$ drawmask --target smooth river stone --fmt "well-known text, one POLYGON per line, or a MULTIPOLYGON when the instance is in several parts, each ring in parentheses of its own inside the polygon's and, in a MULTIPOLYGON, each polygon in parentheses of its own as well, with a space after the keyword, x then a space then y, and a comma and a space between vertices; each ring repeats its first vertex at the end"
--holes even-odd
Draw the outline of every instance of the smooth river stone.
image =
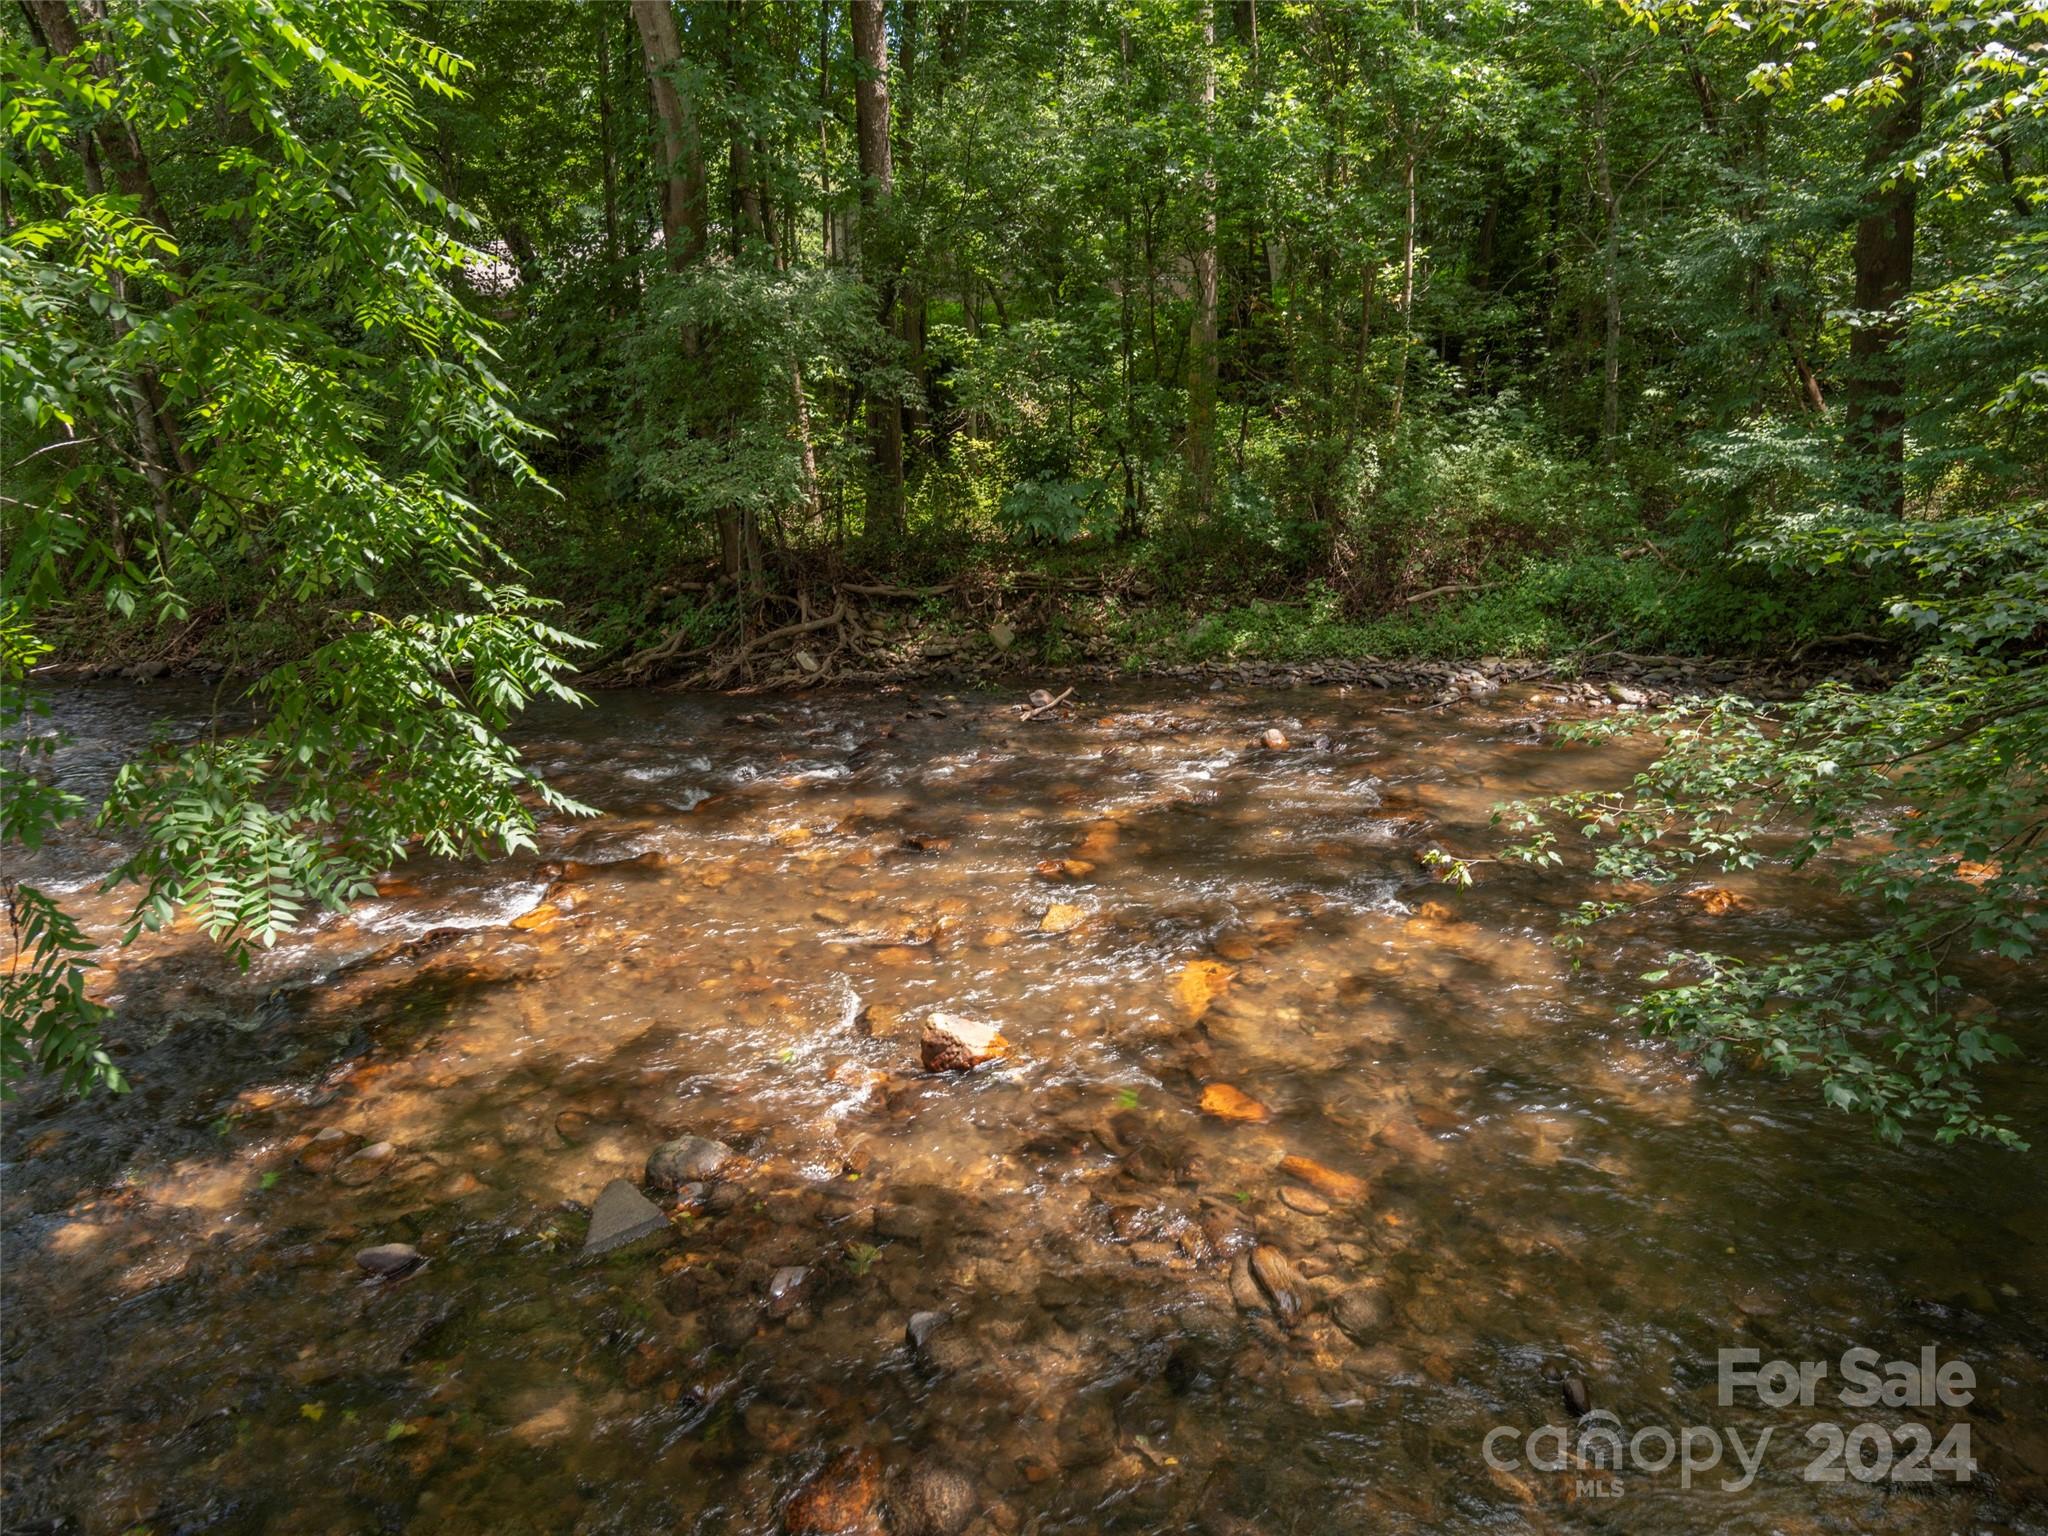
POLYGON ((585 1257, 595 1256, 671 1229, 667 1217, 628 1180, 616 1178, 602 1189, 593 1207, 590 1226, 582 1252, 585 1257))
POLYGON ((688 1184, 710 1182, 737 1156, 732 1148, 719 1141, 693 1135, 686 1135, 661 1144, 650 1154, 645 1167, 645 1181, 657 1188, 674 1191, 688 1184))

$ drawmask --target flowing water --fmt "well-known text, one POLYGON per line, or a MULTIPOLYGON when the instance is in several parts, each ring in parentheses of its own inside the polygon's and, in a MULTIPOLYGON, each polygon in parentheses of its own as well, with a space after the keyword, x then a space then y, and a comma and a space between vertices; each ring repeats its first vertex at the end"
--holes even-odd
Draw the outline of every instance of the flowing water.
MULTIPOLYGON (((538 856, 395 870, 376 900, 285 941, 240 975, 193 933, 145 936, 105 974, 129 1096, 76 1106, 34 1087, 5 1116, 5 1526, 9 1531, 678 1532, 972 1529, 981 1532, 2048 1531, 2048 1220, 2037 1154, 1885 1148, 1798 1083, 1705 1079, 1615 1019, 1637 976, 1674 940, 1743 951, 1851 930, 1857 921, 1826 870, 1652 902, 1595 940, 1577 972, 1549 942, 1559 916, 1596 891, 1582 875, 1484 864, 1469 891, 1433 885, 1420 850, 1494 853, 1488 811, 1503 798, 1618 782, 1637 762, 1623 750, 1549 747, 1530 725, 1556 703, 1523 688, 1443 710, 1369 691, 1191 692, 1103 688, 1070 720, 1020 721, 1007 698, 889 690, 766 701, 623 694, 528 725, 529 758, 604 817, 546 826, 538 856), (1775 1438, 1746 1488, 1731 1455, 1687 1486, 1653 1434, 1625 1466, 1532 1467, 1522 1437, 1568 1418, 1560 1384, 1576 1375, 1624 1437, 1693 1426, 1775 1438), (680 1133, 723 1139, 739 1156, 655 1238, 589 1262, 578 1253, 596 1193, 680 1133), (1868 1421, 1897 1453, 1967 1425, 1973 1479, 1807 1481, 1809 1425, 1868 1421), (1977 1383, 1968 1405, 1842 1407, 1838 1358, 1849 1347, 1967 1362, 1977 1383), (1718 1400, 1721 1349, 1830 1364, 1812 1407, 1718 1400), (999 1025, 1011 1054, 965 1075, 922 1071, 918 1035, 934 1011, 999 1025), (354 1253, 387 1241, 415 1244, 426 1266, 397 1282, 365 1282, 354 1253), (914 1348, 905 1323, 923 1311, 945 1319, 914 1348)), ((196 729, 206 700, 174 689, 93 688, 60 697, 64 774, 89 792, 162 714, 196 729)), ((122 900, 94 889, 119 852, 81 830, 22 868, 115 933, 122 900)), ((1998 1103, 2048 1147, 2048 1081, 2022 1067, 1996 1081, 1998 1103)), ((2040 971, 2007 964, 1978 978, 2027 1031, 2043 1022, 2040 971)))

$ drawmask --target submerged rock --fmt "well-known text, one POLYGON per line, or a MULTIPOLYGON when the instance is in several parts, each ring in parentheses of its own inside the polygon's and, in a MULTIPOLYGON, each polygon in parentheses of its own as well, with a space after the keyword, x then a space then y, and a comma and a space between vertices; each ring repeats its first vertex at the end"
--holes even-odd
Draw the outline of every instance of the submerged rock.
POLYGON ((948 1322, 947 1315, 942 1312, 927 1310, 914 1313, 908 1319, 905 1330, 905 1342, 910 1351, 921 1360, 928 1359, 928 1347, 933 1335, 948 1322))
POLYGON ((367 1185, 388 1172, 395 1160, 396 1148, 393 1143, 386 1141, 366 1146, 334 1165, 334 1176, 342 1185, 353 1188, 367 1185))
POLYGON ((388 1243, 361 1250, 354 1256, 357 1266, 376 1279, 391 1280, 402 1278, 421 1267, 426 1261, 418 1249, 409 1244, 388 1243))
POLYGON ((1237 973, 1232 967, 1213 960, 1200 959, 1191 961, 1184 966, 1175 981, 1174 996, 1181 1011, 1191 1022, 1202 1018, 1213 1004, 1228 988, 1237 973))
POLYGON ((853 1533, 872 1533, 879 1529, 876 1512, 881 1480, 880 1455, 870 1447, 843 1450, 796 1492, 783 1511, 784 1526, 790 1536, 849 1536, 853 1533))
POLYGON ((649 1156, 645 1170, 646 1183, 654 1187, 672 1192, 694 1183, 704 1183, 713 1180, 737 1156, 732 1148, 721 1142, 693 1135, 685 1135, 659 1145, 649 1156))
POLYGON ((583 1256, 590 1257, 608 1252, 657 1234, 670 1232, 668 1217, 627 1179, 615 1179, 604 1187, 593 1207, 590 1226, 582 1252, 583 1256))
POLYGON ((1009 1044, 994 1025, 956 1015, 935 1012, 931 1017, 920 1039, 920 1058, 925 1070, 932 1072, 947 1071, 963 1072, 1008 1053, 1009 1044))
POLYGON ((1328 1167, 1304 1156, 1290 1155, 1281 1160, 1279 1171, 1306 1184, 1330 1199, 1349 1204, 1362 1203, 1367 1197, 1370 1187, 1365 1180, 1328 1167))
POLYGON ((1332 1300, 1329 1307, 1330 1316, 1344 1334, 1362 1346, 1372 1341, 1386 1322, 1386 1307, 1378 1291, 1370 1287, 1358 1286, 1345 1290, 1332 1300))
POLYGON ((1072 931, 1086 921, 1088 911, 1076 903, 1053 903, 1047 909, 1040 922, 1040 930, 1045 933, 1056 934, 1072 931))
POLYGON ((1263 1244, 1254 1248, 1249 1256, 1248 1267, 1259 1288, 1270 1301, 1275 1315, 1284 1327, 1292 1327, 1307 1309, 1307 1290, 1302 1277, 1285 1255, 1272 1246, 1263 1244))
POLYGON ((786 1266, 777 1270, 770 1280, 768 1287, 768 1315, 777 1318, 786 1317, 802 1303, 809 1287, 811 1271, 807 1266, 786 1266))
POLYGON ((1258 1123, 1271 1118, 1266 1106, 1231 1084, 1216 1081, 1206 1086, 1201 1094, 1200 1107, 1204 1113, 1222 1119, 1258 1123))
POLYGON ((1233 1301, 1239 1310, 1256 1315, 1269 1313, 1271 1309, 1268 1299, 1257 1283, 1250 1268, 1250 1256, 1248 1252, 1238 1252, 1233 1261, 1229 1278, 1229 1289, 1233 1301))
POLYGON ((908 1468, 891 1491, 885 1515, 889 1536, 959 1536, 974 1519, 981 1502, 975 1483, 961 1471, 936 1461, 921 1461, 908 1468))
POLYGON ((1312 1216, 1324 1216, 1329 1214, 1332 1208, 1330 1202, 1315 1191, 1299 1185, 1289 1184, 1281 1186, 1280 1197, 1283 1204, 1299 1213, 1312 1216))
POLYGON ((1562 1383, 1561 1394, 1566 1411, 1575 1419, 1585 1417, 1591 1410, 1591 1401, 1589 1389, 1582 1377, 1572 1374, 1565 1377, 1562 1383))
POLYGON ((358 1144, 359 1139, 343 1129, 329 1126, 317 1132, 309 1143, 299 1151, 295 1159, 299 1167, 311 1173, 326 1173, 333 1169, 342 1158, 358 1144))

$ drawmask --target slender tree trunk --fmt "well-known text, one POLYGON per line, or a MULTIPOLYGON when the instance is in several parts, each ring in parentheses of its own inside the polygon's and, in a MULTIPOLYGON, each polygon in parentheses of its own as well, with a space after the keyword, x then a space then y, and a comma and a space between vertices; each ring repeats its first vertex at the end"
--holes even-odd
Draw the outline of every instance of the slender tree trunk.
MULTIPOLYGON (((117 192, 135 201, 142 218, 175 241, 176 234, 155 183, 145 152, 132 120, 109 112, 77 140, 90 195, 104 193, 103 167, 112 169, 117 192)), ((129 407, 161 545, 168 537, 171 512, 171 466, 188 476, 197 468, 173 427, 155 368, 145 363, 137 369, 129 407)), ((45 51, 54 58, 65 58, 82 46, 83 36, 67 0, 22 0, 23 14, 45 51)), ((100 80, 113 81, 114 61, 105 51, 94 56, 91 70, 100 80)), ((114 298, 125 305, 125 282, 117 270, 109 276, 114 298)), ((89 1, 82 7, 88 22, 104 22, 104 8, 89 1)), ((131 329, 125 319, 112 320, 117 336, 131 329)))
MULTIPOLYGON (((862 175, 860 251, 862 265, 877 293, 880 324, 890 331, 895 307, 896 274, 891 252, 887 248, 887 217, 894 190, 888 74, 888 43, 883 0, 852 0, 857 144, 862 175)), ((866 407, 870 437, 869 530, 893 536, 902 531, 904 511, 902 412, 900 400, 869 391, 866 407)))
POLYGON ((662 216, 665 249, 671 269, 679 271, 702 257, 708 241, 705 170, 695 119, 676 82, 675 73, 681 61, 680 41, 669 0, 631 0, 661 129, 663 189, 662 216))
POLYGON ((1622 308, 1619 281, 1620 207, 1613 181, 1608 134, 1608 103, 1604 93, 1596 100, 1594 143, 1596 190, 1604 220, 1601 254, 1604 329, 1600 434, 1602 457, 1610 461, 1614 457, 1619 426, 1619 391, 1622 308))
MULTIPOLYGON (((1133 191, 1136 167, 1127 165, 1121 188, 1121 241, 1119 251, 1119 327, 1123 431, 1118 450, 1124 485, 1118 538, 1133 539, 1143 536, 1142 478, 1136 469, 1137 429, 1134 364, 1135 330, 1133 191)), ((1119 89, 1128 104, 1133 47, 1129 25, 1119 26, 1119 89)))
POLYGON ((1401 348, 1390 415, 1391 422, 1400 422, 1405 398, 1405 389, 1414 343, 1413 311, 1415 294, 1418 209, 1417 183, 1418 179, 1417 153, 1411 144, 1404 161, 1403 184, 1405 206, 1402 253, 1402 284, 1399 305, 1402 325, 1401 348))
MULTIPOLYGON (((631 0, 661 133, 662 217, 665 250, 671 270, 681 271, 702 258, 708 246, 709 233, 706 180, 701 143, 694 114, 674 78, 681 61, 680 44, 670 0, 631 0)), ((716 515, 721 576, 738 583, 746 577, 749 537, 737 511, 721 509, 716 515)), ((686 329, 680 341, 686 355, 696 355, 701 341, 694 327, 686 329)))
POLYGON ((1902 177, 1881 185, 1892 167, 1905 155, 1921 128, 1923 71, 1919 61, 1902 57, 1894 63, 1906 76, 1900 100, 1880 109, 1873 123, 1864 168, 1871 181, 1854 234, 1854 306, 1859 315, 1852 326, 1845 410, 1846 446, 1863 475, 1862 501, 1867 510, 1896 517, 1903 515, 1905 504, 1904 457, 1904 390, 1895 353, 1904 328, 1895 308, 1909 293, 1913 273, 1917 195, 1916 182, 1902 177))
POLYGON ((842 257, 835 241, 835 225, 832 196, 830 130, 832 119, 831 74, 830 66, 833 29, 832 0, 821 0, 819 11, 819 168, 822 260, 830 266, 842 257))
POLYGON ((617 192, 617 163, 611 83, 611 36, 613 13, 598 7, 595 13, 598 19, 599 127, 606 265, 615 267, 621 256, 617 192))
MULTIPOLYGON (((1218 382, 1218 227, 1213 149, 1205 145, 1195 248, 1193 252, 1193 307, 1187 349, 1188 416, 1184 447, 1192 511, 1205 518, 1213 508, 1215 488, 1215 443, 1218 382)), ((1213 13, 1205 9, 1195 100, 1205 140, 1210 133, 1216 90, 1213 13)))

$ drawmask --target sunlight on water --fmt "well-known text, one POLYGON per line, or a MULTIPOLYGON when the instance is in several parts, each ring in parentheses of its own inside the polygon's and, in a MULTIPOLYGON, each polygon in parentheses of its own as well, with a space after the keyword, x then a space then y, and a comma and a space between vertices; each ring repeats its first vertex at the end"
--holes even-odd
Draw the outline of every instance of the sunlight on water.
MULTIPOLYGON (((1635 759, 1536 745, 1526 693, 1436 711, 1361 690, 1168 697, 1111 688, 1073 719, 1020 723, 1004 698, 890 693, 753 702, 626 694, 528 728, 528 755, 606 818, 547 826, 538 857, 397 869, 354 914, 324 919, 239 974, 188 931, 108 954, 128 1098, 80 1108, 31 1090, 5 1124, 7 1525, 10 1530, 777 1531, 807 1480, 875 1486, 899 1536, 924 1480, 955 1471, 973 1486, 978 1531, 2038 1531, 2048 1486, 2048 1227, 2032 1162, 1982 1151, 1887 1150, 1794 1084, 1706 1080, 1614 1020, 1635 976, 1676 940, 1754 949, 1853 922, 1827 878, 1754 877, 1721 915, 1682 901, 1646 909, 1573 969, 1548 942, 1557 916, 1593 892, 1576 876, 1485 865, 1467 892, 1432 884, 1422 850, 1485 854, 1496 801, 1618 779, 1635 759), (1829 1359, 1854 1342, 1909 1356, 1930 1343, 1976 1368, 1978 1481, 1913 1490, 1804 1482, 1789 1450, 1738 1493, 1643 1477, 1610 1502, 1566 1474, 1488 1469, 1485 1434, 1560 1421, 1567 1375, 1629 1426, 1762 1423, 1714 1401, 1719 1348, 1829 1359), (589 1207, 610 1179, 642 1182, 650 1151, 684 1133, 724 1142, 732 1159, 673 1195, 668 1237, 579 1263, 589 1207), (920 1037, 937 1014, 999 1029, 1008 1052, 967 1075, 923 1070, 920 1037), (412 1243, 427 1262, 401 1281, 367 1284, 352 1255, 382 1243, 412 1243), (927 1311, 945 1321, 913 1346, 905 1328, 927 1311)), ((104 688, 63 697, 64 771, 90 792, 170 693, 104 688)), ((116 850, 79 833, 22 873, 86 892, 116 850)), ((2028 1070, 1999 1086, 2037 1143, 2048 1141, 2048 1089, 2028 1070)), ((2011 966, 1984 981, 2038 1021, 2038 992, 2011 966)), ((100 934, 116 931, 119 897, 82 895, 100 934)))

